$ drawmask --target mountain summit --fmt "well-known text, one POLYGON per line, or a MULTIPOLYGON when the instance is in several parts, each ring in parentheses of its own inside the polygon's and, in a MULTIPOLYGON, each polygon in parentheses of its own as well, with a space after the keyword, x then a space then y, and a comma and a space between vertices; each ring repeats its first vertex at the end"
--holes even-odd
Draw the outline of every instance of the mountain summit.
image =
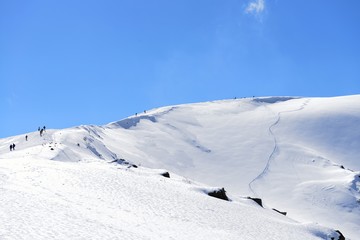
MULTIPOLYGON (((360 202, 360 95, 328 98, 274 97, 246 98, 171 106, 151 110, 102 126, 82 126, 59 130, 47 129, 42 136, 35 132, 0 140, 0 151, 2 195, 10 202, 16 203, 15 192, 26 198, 40 195, 55 206, 41 206, 30 201, 35 206, 27 206, 29 220, 54 208, 66 212, 65 205, 88 204, 83 197, 93 195, 90 208, 95 209, 103 194, 105 206, 97 213, 84 209, 80 212, 74 211, 69 214, 80 214, 78 219, 73 219, 75 225, 82 226, 81 213, 87 219, 91 216, 97 219, 103 216, 101 212, 110 215, 103 224, 110 229, 104 230, 110 240, 111 230, 123 232, 125 228, 105 223, 112 218, 109 202, 127 200, 128 207, 116 205, 120 219, 131 213, 133 221, 127 220, 129 226, 126 239, 171 238, 175 232, 182 232, 189 228, 186 221, 199 227, 199 222, 209 217, 204 211, 214 211, 219 203, 222 209, 212 221, 224 226, 215 228, 217 232, 209 231, 210 225, 203 223, 203 230, 192 230, 195 239, 266 239, 267 231, 280 222, 265 210, 250 211, 247 197, 261 199, 266 209, 274 208, 286 212, 289 218, 281 217, 288 232, 283 235, 277 232, 272 239, 310 239, 336 239, 336 234, 321 227, 312 225, 296 226, 301 234, 296 237, 288 236, 294 229, 290 227, 290 218, 299 222, 315 222, 333 229, 339 229, 344 235, 353 239, 359 238, 360 202), (196 182, 227 189, 232 203, 214 199, 214 206, 205 204, 205 200, 196 194, 211 191, 209 187, 196 182), (270 219, 269 228, 257 237, 251 230, 255 221, 246 222, 245 218, 239 218, 245 212, 261 222, 266 218, 270 219), (155 197, 151 194, 159 193, 164 201, 178 201, 189 205, 196 195, 195 210, 190 207, 181 208, 179 203, 174 204, 178 209, 172 215, 166 205, 147 201, 160 201, 159 196, 155 197), (145 209, 135 210, 137 204, 145 208, 141 202, 120 193, 121 199, 111 195, 111 191, 119 193, 120 189, 145 201, 150 209, 161 209, 165 212, 149 212, 145 209), (251 227, 245 229, 248 236, 239 235, 241 231, 233 230, 236 221, 251 227), (165 225, 160 218, 175 220, 168 233, 160 233, 165 225), (148 228, 138 234, 135 222, 141 219, 148 228), (177 177, 167 180, 157 176, 164 170, 177 177), (156 227, 145 221, 144 217, 153 217, 156 227), (200 207, 202 213, 190 216, 187 210, 197 212, 200 207), (237 204, 247 206, 229 212, 237 204), (142 195, 141 190, 151 195, 150 200, 142 195), (9 151, 9 145, 15 143, 15 151, 9 151), (37 213, 34 208, 45 208, 37 213), (136 186, 134 190, 125 184, 136 186), (197 216, 198 220, 188 220, 197 216), (78 190, 83 196, 76 195, 78 190), (140 189, 147 184, 152 185, 140 189), (83 182, 88 177, 89 182, 83 182)), ((184 232, 174 239, 191 239, 184 232)), ((54 212, 59 221, 66 221, 66 216, 59 216, 54 212)), ((88 227, 100 226, 96 219, 88 227)), ((63 233, 53 238, 70 237, 63 233)), ((14 237, 5 231, 5 239, 14 237)), ((13 220, 14 225, 25 219, 18 220, 13 220)), ((57 225, 56 234, 61 231, 57 225)), ((51 236, 45 231, 43 236, 51 236)), ((8 208, 5 213, 11 216, 8 208)), ((20 215, 19 209, 13 210, 20 215)))

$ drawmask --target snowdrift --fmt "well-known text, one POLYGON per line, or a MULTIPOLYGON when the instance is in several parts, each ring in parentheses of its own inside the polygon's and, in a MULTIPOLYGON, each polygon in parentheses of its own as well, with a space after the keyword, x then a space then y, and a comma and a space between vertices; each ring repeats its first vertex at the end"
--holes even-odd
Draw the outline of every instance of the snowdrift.
MULTIPOLYGON (((333 229, 338 229, 348 238, 357 240, 360 236, 358 225, 360 221, 360 180, 359 176, 360 162, 360 95, 330 98, 270 97, 227 100, 165 107, 148 111, 144 113, 102 126, 82 126, 60 130, 48 130, 41 138, 37 132, 27 134, 29 140, 25 142, 25 135, 8 138, 0 140, 0 159, 2 163, 15 159, 21 163, 24 159, 49 159, 52 164, 64 166, 80 164, 82 168, 97 162, 116 164, 125 169, 136 169, 132 166, 139 166, 139 170, 134 170, 134 174, 145 169, 162 169, 181 176, 185 179, 191 179, 220 189, 224 187, 231 196, 231 202, 210 198, 217 203, 234 205, 249 204, 246 197, 261 198, 265 208, 256 218, 264 213, 278 216, 287 224, 290 218, 300 222, 315 222, 333 229), (272 207, 288 213, 287 217, 270 210, 272 207), (16 150, 10 153, 8 146, 12 143, 16 143, 16 150)), ((295 225, 310 235, 302 239, 330 238, 333 232, 304 224, 300 227, 295 225)), ((190 195, 202 193, 208 200, 209 187, 194 188, 190 195)), ((240 238, 237 230, 228 234, 222 239, 240 238)), ((240 209, 230 218, 237 219, 244 209, 240 209)), ((218 229, 219 235, 208 234, 219 238, 222 229, 218 229)), ((248 236, 257 233, 247 229, 248 236)), ((254 236, 245 239, 267 239, 254 236)), ((280 234, 273 238, 287 239, 280 234)), ((171 235, 160 235, 166 238, 171 235)))

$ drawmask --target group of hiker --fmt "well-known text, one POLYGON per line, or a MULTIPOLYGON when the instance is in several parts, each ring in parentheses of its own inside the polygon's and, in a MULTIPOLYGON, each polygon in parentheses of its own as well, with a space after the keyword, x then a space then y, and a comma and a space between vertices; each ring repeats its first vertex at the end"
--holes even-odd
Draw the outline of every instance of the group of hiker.
MULTIPOLYGON (((40 128, 39 126, 38 130, 40 134, 41 138, 42 137, 46 129, 46 128, 44 125, 43 128, 40 128)), ((15 146, 17 146, 13 143, 14 144, 10 144, 10 151, 14 151, 15 150, 15 146)), ((28 135, 26 135, 25 138, 26 141, 28 141, 28 135)))
POLYGON ((42 136, 45 131, 46 127, 45 126, 42 128, 38 127, 38 131, 40 132, 40 136, 42 136))
MULTIPOLYGON (((144 110, 144 114, 146 114, 146 110, 144 110)), ((135 113, 135 116, 139 115, 137 114, 139 113, 135 113)))
POLYGON ((10 145, 10 151, 11 151, 15 150, 15 146, 16 146, 14 143, 10 145))

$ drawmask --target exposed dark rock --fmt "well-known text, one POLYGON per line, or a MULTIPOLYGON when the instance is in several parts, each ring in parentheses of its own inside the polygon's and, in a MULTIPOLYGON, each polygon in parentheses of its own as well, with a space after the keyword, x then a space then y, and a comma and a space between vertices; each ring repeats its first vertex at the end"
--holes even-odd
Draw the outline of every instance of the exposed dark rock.
POLYGON ((285 216, 287 215, 287 212, 283 212, 278 210, 274 208, 271 210, 273 210, 285 216))
POLYGON ((114 159, 114 160, 109 163, 117 163, 121 164, 123 159, 114 159))
POLYGON ((338 230, 335 231, 339 234, 339 236, 337 240, 345 240, 345 238, 343 234, 338 230))
POLYGON ((138 166, 134 164, 130 163, 124 159, 116 159, 110 162, 111 163, 117 163, 123 165, 128 165, 126 166, 130 167, 138 168, 138 166))
POLYGON ((163 172, 165 173, 161 173, 160 175, 167 178, 170 178, 170 176, 169 172, 163 172))
POLYGON ((259 198, 257 198, 247 197, 247 198, 252 200, 256 202, 256 203, 262 207, 263 207, 262 202, 263 201, 259 198))
POLYGON ((345 169, 343 165, 341 165, 340 168, 345 169))
POLYGON ((229 199, 226 194, 226 192, 224 188, 220 188, 222 189, 215 190, 211 192, 208 193, 208 195, 213 197, 228 201, 229 201, 229 199))

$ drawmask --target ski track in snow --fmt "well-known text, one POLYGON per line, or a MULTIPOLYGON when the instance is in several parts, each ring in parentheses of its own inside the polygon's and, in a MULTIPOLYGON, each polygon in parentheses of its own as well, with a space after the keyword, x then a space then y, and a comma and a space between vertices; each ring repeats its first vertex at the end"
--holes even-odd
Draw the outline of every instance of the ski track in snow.
POLYGON ((274 143, 274 147, 266 162, 265 169, 264 167, 263 171, 248 184, 249 188, 249 189, 253 194, 254 196, 258 197, 258 195, 254 189, 252 185, 254 182, 264 177, 267 173, 269 169, 271 162, 274 160, 275 156, 275 152, 276 154, 279 150, 278 142, 276 137, 273 131, 273 128, 277 126, 279 123, 281 119, 281 114, 295 112, 303 110, 308 103, 309 103, 310 99, 306 99, 301 106, 297 109, 293 110, 281 111, 277 113, 277 117, 276 121, 272 124, 270 126, 268 130, 273 139, 274 143))
MULTIPOLYGON (((274 206, 287 211, 290 218, 302 222, 315 222, 328 227, 341 230, 348 239, 359 239, 358 225, 360 174, 350 173, 328 159, 333 159, 346 166, 338 156, 346 158, 346 154, 332 156, 330 149, 338 143, 342 151, 352 150, 351 161, 357 160, 359 132, 356 128, 359 122, 360 98, 351 99, 346 102, 331 100, 297 98, 284 104, 280 103, 294 98, 270 97, 232 102, 224 101, 215 106, 206 103, 196 107, 166 107, 149 111, 103 127, 91 125, 58 131, 49 129, 41 138, 38 132, 28 133, 30 140, 25 142, 25 134, 5 139, 0 146, 0 189, 2 197, 0 239, 80 239, 78 234, 82 233, 81 239, 113 239, 121 234, 122 239, 201 239, 240 239, 258 239, 258 226, 244 231, 226 230, 233 238, 220 233, 227 227, 238 229, 250 224, 248 220, 240 223, 239 215, 254 217, 243 209, 236 213, 233 209, 222 218, 197 212, 203 206, 206 211, 220 211, 217 206, 225 202, 219 202, 210 207, 208 198, 191 208, 181 209, 194 203, 193 188, 182 187, 178 189, 171 181, 160 178, 160 183, 147 173, 138 170, 128 169, 134 176, 103 172, 103 167, 90 167, 96 161, 118 159, 117 154, 127 160, 141 161, 149 156, 161 163, 163 156, 170 156, 168 165, 155 164, 151 167, 169 170, 179 162, 187 164, 186 154, 179 154, 175 150, 190 152, 192 157, 207 162, 199 170, 206 174, 196 180, 202 182, 214 178, 227 188, 227 184, 237 181, 243 192, 261 198, 268 203, 264 211, 274 206), (238 159, 249 159, 251 172, 232 181, 221 181, 227 173, 239 175, 241 168, 238 159), (241 137, 230 138, 236 127, 248 127, 241 137), (299 185, 282 186, 281 180, 287 177, 299 185), (262 154, 246 154, 242 146, 261 146, 250 152, 262 154), (149 152, 150 146, 163 146, 165 151, 149 152), (159 231, 166 223, 171 223, 171 233, 159 231), (217 140, 218 146, 207 139, 219 139, 229 137, 231 141, 217 140), (17 151, 9 152, 8 145, 15 142, 17 151), (323 140, 334 139, 339 141, 326 141, 325 150, 320 148, 323 140), (13 169, 13 162, 29 160, 13 169), (40 164, 39 160, 51 160, 48 166, 40 164), (70 165, 77 166, 76 160, 84 170, 73 169, 70 165), (235 123, 223 121, 228 114, 235 123), (291 189, 292 193, 284 198, 284 190, 291 189), (281 204, 290 201, 293 196, 294 206, 281 204), (275 184, 280 187, 275 191, 267 191, 275 184), (243 117, 245 123, 239 126, 236 121, 243 117), (220 169, 217 159, 221 159, 224 167, 220 169), (184 232, 188 235, 184 238, 175 236, 184 232), (205 234, 193 227, 204 227, 205 234), (170 185, 166 187, 161 184, 164 180, 170 185), (203 129, 215 131, 211 135, 203 129), (226 226, 217 227, 217 225, 227 222, 226 226), (241 153, 230 155, 234 150, 241 153), (324 175, 313 179, 318 173, 324 175), (190 119, 191 114, 200 114, 190 119), (249 141, 245 136, 253 136, 249 141), (188 201, 182 198, 188 195, 188 201), (69 161, 73 163, 56 163, 69 161), (164 193, 165 188, 170 196, 164 193), (138 139, 150 140, 143 142, 138 139), (150 195, 144 196, 143 191, 150 195), (177 109, 173 114, 167 114, 177 109)), ((235 205, 241 204, 244 197, 229 195, 235 205)), ((275 235, 280 229, 271 223, 266 227, 262 225, 263 230, 275 229, 275 235)), ((106 165, 119 169, 126 167, 111 163, 106 165)), ((322 239, 330 239, 321 233, 315 235, 322 239)), ((264 239, 276 239, 263 232, 264 239)), ((173 173, 183 175, 183 168, 173 173)), ((288 233, 289 239, 299 239, 288 233)), ((207 183, 217 186, 212 179, 207 183)), ((191 179, 196 173, 186 176, 191 179)))

